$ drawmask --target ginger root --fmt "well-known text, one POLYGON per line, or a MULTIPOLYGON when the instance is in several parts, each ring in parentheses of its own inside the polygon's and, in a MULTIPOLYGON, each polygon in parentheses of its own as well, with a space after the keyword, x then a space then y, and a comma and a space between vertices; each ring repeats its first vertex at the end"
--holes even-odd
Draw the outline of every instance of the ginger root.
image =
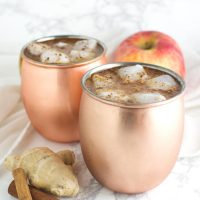
POLYGON ((63 161, 66 165, 73 165, 75 161, 75 155, 72 151, 68 150, 64 150, 57 152, 57 154, 63 161))
POLYGON ((31 149, 25 152, 20 156, 13 155, 9 156, 5 159, 4 164, 8 170, 12 171, 17 168, 23 168, 25 171, 29 180, 30 184, 34 186, 39 189, 42 189, 58 196, 74 196, 79 192, 79 187, 77 179, 74 173, 71 165, 74 163, 75 159, 74 153, 68 150, 55 153, 47 147, 39 147, 31 149))

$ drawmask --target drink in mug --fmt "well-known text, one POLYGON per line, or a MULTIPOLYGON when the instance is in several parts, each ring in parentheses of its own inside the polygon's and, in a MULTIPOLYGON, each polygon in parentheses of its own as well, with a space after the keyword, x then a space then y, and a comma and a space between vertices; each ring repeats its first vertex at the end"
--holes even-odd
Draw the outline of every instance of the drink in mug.
POLYGON ((62 35, 60 36, 53 36, 41 38, 31 42, 25 45, 21 52, 20 59, 21 83, 22 96, 25 107, 32 124, 39 133, 51 140, 61 142, 71 142, 79 140, 78 127, 78 115, 81 92, 80 81, 82 76, 86 71, 106 62, 105 53, 106 49, 103 43, 93 38, 84 36, 68 35, 62 35))
POLYGON ((166 100, 176 95, 180 92, 180 86, 178 82, 170 75, 164 72, 137 64, 132 66, 122 67, 118 67, 101 71, 94 73, 91 77, 86 80, 86 87, 98 97, 106 100, 126 104, 124 105, 138 104, 142 104, 153 103, 166 100))
POLYGON ((112 63, 97 67, 88 71, 82 78, 82 85, 83 91, 81 100, 79 121, 80 127, 80 140, 82 152, 86 163, 90 171, 97 180, 105 186, 117 192, 132 193, 140 193, 151 189, 161 183, 168 174, 176 161, 182 140, 184 119, 183 95, 185 86, 184 82, 180 76, 170 70, 155 65, 140 63, 112 63))
POLYGON ((39 62, 47 64, 53 64, 68 65, 78 63, 80 63, 94 59, 94 58, 99 56, 102 52, 102 48, 98 43, 96 39, 75 39, 71 38, 69 41, 69 38, 57 38, 52 40, 38 41, 31 42, 24 50, 24 54, 29 58, 38 62, 39 62))

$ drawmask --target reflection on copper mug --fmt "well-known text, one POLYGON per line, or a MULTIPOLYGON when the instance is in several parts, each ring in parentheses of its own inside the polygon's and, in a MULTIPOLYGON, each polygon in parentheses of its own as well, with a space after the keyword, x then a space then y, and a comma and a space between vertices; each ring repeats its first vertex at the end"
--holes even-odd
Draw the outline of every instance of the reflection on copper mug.
MULTIPOLYGON (((66 65, 46 64, 32 60, 25 54, 25 50, 28 44, 22 49, 20 57, 21 81, 21 91, 24 104, 29 117, 33 125, 37 131, 50 140, 61 142, 71 142, 79 140, 78 123, 78 117, 80 98, 82 90, 81 91, 80 81, 82 76, 86 71, 106 62, 105 53, 106 49, 103 43, 97 40, 98 44, 98 48, 100 48, 100 52, 98 56, 91 60, 79 63, 66 65)), ((35 42, 41 42, 59 39, 72 40, 76 41, 80 39, 91 39, 91 37, 71 35, 63 35, 61 36, 54 36, 46 37, 35 40, 35 42)))
POLYGON ((170 70, 157 66, 144 63, 145 67, 154 68, 169 74, 177 80, 181 87, 179 94, 165 101, 150 104, 136 105, 127 105, 113 102, 101 99, 88 90, 85 84, 86 80, 94 73, 99 71, 116 67, 133 65, 142 63, 115 63, 100 66, 88 71, 82 78, 82 85, 83 91, 81 99, 79 120, 81 149, 86 163, 90 171, 97 180, 105 186, 117 192, 132 193, 140 193, 151 189, 158 185, 169 173, 176 161, 180 147, 183 133, 184 117, 183 94, 185 86, 184 82, 180 76, 170 70))

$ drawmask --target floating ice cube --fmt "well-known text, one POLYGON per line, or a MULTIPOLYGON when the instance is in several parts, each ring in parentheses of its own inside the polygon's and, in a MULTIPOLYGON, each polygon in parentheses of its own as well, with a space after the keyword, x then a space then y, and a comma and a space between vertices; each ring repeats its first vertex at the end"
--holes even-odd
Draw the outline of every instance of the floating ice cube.
POLYGON ((91 51, 95 50, 95 49, 97 45, 97 41, 93 39, 88 39, 90 40, 80 40, 75 43, 73 49, 75 50, 82 51, 80 50, 87 51, 91 51))
POLYGON ((119 76, 120 76, 124 83, 129 83, 137 81, 141 81, 142 82, 148 78, 148 76, 145 71, 143 67, 144 66, 142 66, 138 64, 137 65, 125 67, 120 68, 118 71, 119 76))
POLYGON ((145 104, 158 102, 166 100, 166 98, 162 95, 158 93, 135 93, 131 95, 130 96, 130 100, 134 103, 141 104, 145 104))
POLYGON ((107 87, 107 88, 111 87, 114 83, 114 82, 111 77, 111 74, 103 75, 98 74, 94 74, 92 77, 93 82, 94 86, 97 90, 99 88, 103 88, 107 87))
POLYGON ((97 41, 93 39, 89 39, 88 42, 88 48, 94 50, 97 46, 97 41))
POLYGON ((68 46, 68 45, 72 46, 70 44, 63 42, 59 42, 57 43, 56 43, 52 46, 55 46, 59 48, 64 48, 68 46))
POLYGON ((80 51, 80 56, 83 58, 87 59, 91 59, 95 57, 95 53, 91 52, 84 51, 80 51))
POLYGON ((70 60, 73 62, 80 61, 78 60, 85 59, 91 59, 95 57, 95 53, 86 51, 72 50, 69 55, 70 56, 70 60))
POLYGON ((30 43, 27 47, 28 51, 33 55, 38 56, 44 52, 45 51, 49 49, 50 48, 47 44, 41 43, 31 42, 33 43, 30 43))
POLYGON ((56 42, 58 43, 53 44, 54 49, 58 49, 57 50, 62 52, 66 54, 69 54, 73 47, 71 44, 63 42, 56 42))
POLYGON ((93 59, 96 55, 94 51, 97 45, 97 41, 93 39, 89 39, 91 40, 80 40, 75 43, 72 50, 71 49, 70 55, 70 59, 72 62, 76 62, 82 59, 88 59, 86 60, 93 59))
POLYGON ((59 50, 52 49, 50 49, 45 51, 41 54, 40 59, 41 57, 41 62, 46 63, 50 63, 48 64, 52 63, 61 64, 66 64, 70 62, 70 60, 67 54, 57 51, 59 50))
POLYGON ((157 77, 156 77, 146 81, 146 84, 149 88, 157 90, 172 90, 177 88, 177 84, 175 80, 169 75, 162 75, 157 77))
POLYGON ((123 102, 127 102, 129 98, 128 95, 125 94, 124 91, 120 90, 110 89, 97 89, 96 92, 97 96, 101 98, 114 101, 123 102))

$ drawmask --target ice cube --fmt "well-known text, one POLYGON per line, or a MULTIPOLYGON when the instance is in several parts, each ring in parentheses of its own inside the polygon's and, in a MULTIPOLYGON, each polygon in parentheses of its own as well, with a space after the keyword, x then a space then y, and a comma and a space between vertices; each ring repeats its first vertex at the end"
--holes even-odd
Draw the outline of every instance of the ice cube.
POLYGON ((88 42, 88 48, 93 50, 96 49, 97 45, 97 41, 94 39, 89 39, 88 42))
POLYGON ((48 64, 52 63, 61 64, 66 64, 70 62, 70 60, 67 54, 66 54, 54 49, 50 49, 45 51, 41 54, 40 59, 41 57, 41 62, 46 63, 50 63, 48 64))
POLYGON ((72 50, 70 53, 70 59, 73 61, 80 59, 80 52, 76 50, 72 50))
POLYGON ((59 48, 64 48, 68 46, 68 45, 72 46, 70 44, 63 42, 58 42, 53 45, 54 46, 55 46, 59 48))
POLYGON ((162 95, 158 93, 135 93, 131 95, 130 96, 130 101, 134 102, 132 103, 141 104, 145 104, 158 102, 166 100, 166 98, 162 95))
POLYGON ((150 88, 156 90, 173 90, 177 88, 177 84, 175 80, 169 75, 162 75, 157 77, 156 77, 146 81, 146 85, 150 88))
POLYGON ((94 74, 92 77, 93 82, 94 86, 97 90, 99 88, 103 88, 107 87, 107 88, 111 87, 114 83, 114 80, 113 82, 111 74, 103 75, 98 74, 94 74))
POLYGON ((42 53, 50 48, 47 44, 41 43, 34 42, 30 43, 27 47, 28 51, 33 55, 38 56, 42 54, 42 53))
POLYGON ((124 91, 120 90, 112 89, 104 88, 106 89, 97 89, 96 92, 97 96, 101 98, 114 101, 121 102, 127 102, 129 98, 128 95, 125 94, 124 91))
POLYGON ((148 78, 148 76, 145 71, 143 67, 144 66, 142 66, 138 64, 137 65, 125 67, 120 68, 118 71, 118 75, 120 76, 124 83, 129 83, 137 81, 141 81, 142 82, 148 78))
POLYGON ((72 45, 64 42, 57 42, 59 43, 55 43, 53 46, 55 50, 56 49, 63 52, 63 53, 68 54, 69 54, 73 47, 72 45))
POLYGON ((69 55, 70 56, 70 60, 73 62, 76 62, 82 59, 91 59, 95 57, 95 53, 86 51, 72 50, 69 55))
POLYGON ((84 51, 80 51, 80 56, 83 58, 87 59, 91 59, 95 57, 95 53, 91 52, 84 51))
POLYGON ((95 50, 95 49, 97 45, 97 41, 93 39, 88 39, 90 40, 80 40, 75 43, 73 49, 74 50, 83 51, 81 50, 86 51, 91 51, 95 50))

